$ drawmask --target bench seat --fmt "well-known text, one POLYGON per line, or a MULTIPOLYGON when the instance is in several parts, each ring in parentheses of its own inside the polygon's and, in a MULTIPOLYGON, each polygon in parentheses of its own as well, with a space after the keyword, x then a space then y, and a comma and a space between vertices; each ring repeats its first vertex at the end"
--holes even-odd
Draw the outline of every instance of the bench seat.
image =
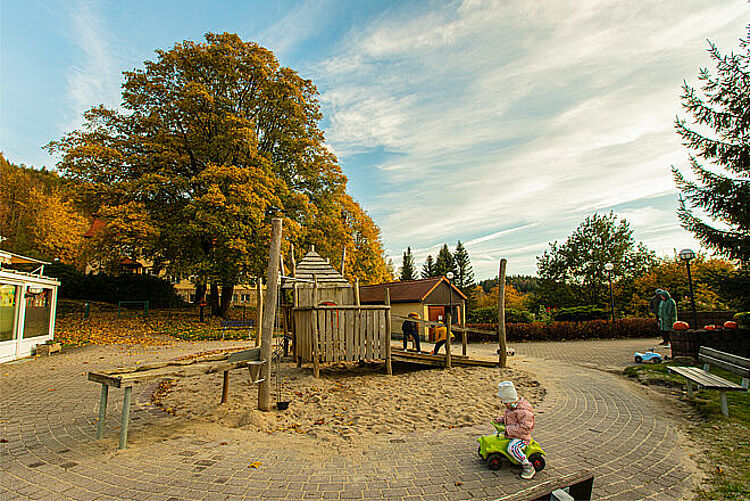
POLYGON ((726 392, 731 391, 747 392, 750 380, 750 359, 729 353, 725 353, 709 347, 700 347, 699 360, 704 363, 703 369, 695 367, 668 367, 669 372, 678 374, 686 379, 687 392, 689 396, 693 396, 693 382, 700 388, 720 391, 720 395, 722 412, 725 416, 729 416, 726 392), (736 384, 708 371, 712 364, 742 377, 742 385, 736 384))

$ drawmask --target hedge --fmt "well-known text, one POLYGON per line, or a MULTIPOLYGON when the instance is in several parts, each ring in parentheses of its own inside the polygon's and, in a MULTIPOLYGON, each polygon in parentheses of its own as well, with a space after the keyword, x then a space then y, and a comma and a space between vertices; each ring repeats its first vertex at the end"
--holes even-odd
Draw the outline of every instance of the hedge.
MULTIPOLYGON (((554 322, 512 323, 506 324, 506 336, 509 341, 552 341, 598 339, 657 337, 657 325, 655 319, 630 318, 617 320, 613 322, 604 320, 595 320, 584 322, 554 322)), ((493 341, 497 339, 497 334, 481 334, 469 332, 468 336, 470 340, 493 341)), ((497 331, 497 323, 491 324, 467 324, 468 328, 492 331, 497 331)))
POLYGON ((566 308, 562 308, 553 312, 552 318, 556 321, 584 321, 606 319, 610 316, 611 312, 591 305, 584 306, 580 306, 566 308))
POLYGON ((172 307, 185 305, 170 282, 151 275, 144 275, 124 274, 117 276, 111 276, 103 273, 97 274, 83 274, 70 266, 56 263, 45 267, 45 275, 59 279, 61 283, 59 290, 59 297, 64 298, 97 301, 115 304, 121 301, 149 301, 149 307, 172 307))
MULTIPOLYGON (((472 310, 467 313, 467 322, 486 323, 491 323, 497 321, 497 306, 494 307, 478 308, 472 310)), ((534 316, 531 312, 509 308, 506 308, 505 312, 506 318, 506 323, 529 323, 534 321, 534 316)))

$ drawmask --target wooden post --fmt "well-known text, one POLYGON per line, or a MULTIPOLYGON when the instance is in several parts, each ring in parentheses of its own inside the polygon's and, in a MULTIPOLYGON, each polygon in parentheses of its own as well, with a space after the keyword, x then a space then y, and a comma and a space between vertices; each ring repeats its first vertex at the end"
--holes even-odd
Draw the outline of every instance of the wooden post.
POLYGON ((262 380, 259 386, 258 395, 258 409, 264 411, 271 410, 270 398, 271 382, 270 374, 271 362, 271 349, 278 289, 279 275, 279 263, 282 228, 282 218, 272 218, 272 229, 271 242, 269 250, 269 256, 267 282, 267 290, 262 320, 260 359, 266 362, 261 366, 261 372, 259 376, 262 380))
POLYGON ((121 420, 121 425, 119 439, 118 449, 122 450, 126 448, 130 417, 129 419, 132 390, 132 386, 124 387, 124 393, 123 406, 121 420))
POLYGON ((462 335, 462 355, 467 357, 467 344, 468 346, 467 337, 467 332, 465 329, 465 319, 464 309, 459 307, 459 326, 463 329, 461 333, 462 335))
POLYGON ((360 291, 359 280, 357 277, 355 280, 354 296, 355 298, 355 305, 360 306, 360 291))
MULTIPOLYGON (((293 312, 292 317, 293 348, 293 354, 297 364, 297 368, 302 366, 302 358, 299 352, 299 339, 300 333, 299 331, 303 328, 297 323, 297 319, 293 312)), ((295 281, 293 284, 293 305, 295 308, 299 306, 299 298, 298 285, 295 281)), ((294 274, 294 267, 293 272, 294 274)))
POLYGON ((223 404, 227 402, 228 401, 229 383, 229 370, 227 370, 223 372, 223 379, 222 394, 221 403, 223 404))
POLYGON ((97 427, 97 439, 101 439, 104 435, 105 428, 106 424, 106 414, 108 399, 108 390, 109 386, 105 384, 102 384, 100 399, 99 412, 97 427))
POLYGON ((310 313, 311 313, 310 317, 312 320, 312 339, 313 347, 312 351, 313 357, 313 374, 315 378, 319 378, 320 362, 320 356, 319 349, 320 351, 318 324, 318 312, 315 308, 318 302, 318 289, 317 278, 315 274, 313 274, 313 281, 312 304, 313 308, 310 313))
POLYGON ((292 270, 291 268, 292 277, 296 277, 296 264, 294 248, 294 244, 292 243, 291 242, 290 247, 291 258, 292 270))
POLYGON ((446 351, 445 368, 449 369, 452 368, 451 343, 451 327, 452 329, 451 320, 451 314, 450 309, 446 316, 446 322, 447 328, 445 345, 446 351))
POLYGON ((500 263, 498 281, 498 328, 499 346, 498 350, 499 360, 499 364, 501 368, 505 368, 507 365, 507 345, 506 336, 505 313, 505 284, 507 263, 507 259, 501 259, 500 263))
POLYGON ((346 247, 344 246, 343 248, 341 262, 341 275, 343 276, 345 271, 346 257, 346 247))
POLYGON ((256 348, 259 345, 261 336, 261 327, 263 315, 263 300, 262 285, 262 281, 261 277, 256 277, 256 333, 255 344, 256 348))
POLYGON ((385 329, 386 332, 385 337, 386 367, 386 372, 389 376, 393 374, 392 365, 392 357, 391 350, 392 352, 391 341, 392 330, 391 323, 391 312, 390 308, 391 304, 390 296, 390 292, 388 288, 386 288, 385 305, 389 307, 386 311, 385 320, 386 324, 385 329))

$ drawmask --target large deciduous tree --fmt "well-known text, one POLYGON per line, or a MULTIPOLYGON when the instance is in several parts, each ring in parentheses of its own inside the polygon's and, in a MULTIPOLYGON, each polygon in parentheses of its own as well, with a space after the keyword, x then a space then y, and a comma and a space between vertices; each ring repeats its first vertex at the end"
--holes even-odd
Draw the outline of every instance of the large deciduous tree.
POLYGON ((538 274, 541 280, 539 289, 535 293, 541 301, 549 305, 562 306, 608 304, 608 277, 603 265, 611 262, 614 266, 613 279, 623 287, 648 270, 656 261, 655 254, 641 242, 636 242, 628 222, 624 219, 619 220, 614 213, 603 214, 594 214, 585 219, 563 244, 554 243, 537 258, 538 274))
POLYGON ((685 146, 695 154, 690 154, 690 168, 695 179, 688 179, 673 165, 672 170, 678 187, 682 191, 678 213, 682 226, 696 235, 703 245, 730 259, 739 261, 746 270, 750 265, 750 91, 750 41, 740 41, 740 51, 736 54, 722 55, 715 45, 710 43, 709 53, 716 66, 715 76, 705 68, 698 73, 701 86, 699 91, 687 83, 683 85, 682 106, 692 117, 694 124, 690 127, 684 119, 676 118, 675 127, 685 146), (706 215, 706 220, 696 209, 706 215))
POLYGON ((8 161, 0 153, 0 178, 2 185, 0 192, 0 234, 3 238, 2 248, 20 254, 48 260, 58 260, 64 263, 81 267, 83 254, 85 249, 82 238, 88 225, 85 217, 73 207, 69 200, 69 187, 53 172, 16 165, 8 161))
POLYGON ((100 106, 86 112, 84 127, 49 145, 50 150, 62 153, 60 170, 83 185, 82 201, 107 222, 109 236, 132 248, 134 257, 144 257, 175 274, 194 274, 204 283, 211 284, 214 314, 226 314, 234 285, 249 275, 262 276, 270 230, 269 215, 275 208, 283 211, 285 236, 300 247, 309 243, 328 244, 321 249, 333 259, 347 245, 350 259, 375 276, 384 274, 385 266, 379 231, 367 214, 345 193, 346 180, 335 158, 325 146, 319 123, 321 116, 315 85, 288 68, 280 66, 274 54, 254 43, 244 42, 235 34, 207 34, 205 43, 185 41, 166 51, 158 50, 155 61, 145 61, 144 68, 124 73, 122 111, 113 111, 100 106), (221 312, 215 302, 219 286, 222 290, 221 312))

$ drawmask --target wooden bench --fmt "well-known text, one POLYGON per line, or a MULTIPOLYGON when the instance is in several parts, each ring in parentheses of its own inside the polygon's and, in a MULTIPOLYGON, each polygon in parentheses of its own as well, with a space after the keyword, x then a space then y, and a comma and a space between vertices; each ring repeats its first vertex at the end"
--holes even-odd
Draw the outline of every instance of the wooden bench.
POLYGON ((747 392, 750 379, 750 359, 727 353, 711 348, 703 346, 699 350, 698 360, 703 363, 703 368, 691 367, 668 367, 669 371, 685 377, 688 395, 693 396, 693 382, 700 388, 720 391, 722 414, 729 416, 726 391, 734 391, 747 392), (741 386, 709 372, 712 365, 726 370, 742 377, 741 386))
MULTIPOLYGON (((593 474, 587 470, 582 470, 577 473, 565 475, 547 480, 506 496, 497 499, 494 501, 547 501, 551 499, 551 495, 561 490, 566 489, 566 493, 576 501, 590 501, 592 498, 592 494, 594 478, 593 474)), ((559 499, 563 496, 557 496, 553 499, 559 499)))
POLYGON ((219 323, 222 330, 222 340, 226 339, 225 338, 225 334, 227 330, 247 330, 248 334, 248 339, 252 338, 251 337, 251 331, 255 326, 256 321, 250 320, 223 320, 219 323))
POLYGON ((144 382, 172 378, 188 377, 219 372, 223 371, 223 381, 221 403, 227 402, 229 389, 229 371, 238 368, 249 368, 252 382, 256 384, 265 380, 258 378, 261 367, 265 364, 265 360, 260 360, 260 347, 232 353, 213 354, 193 359, 147 364, 131 368, 117 369, 109 371, 89 372, 88 379, 102 385, 101 390, 97 431, 97 440, 104 436, 109 387, 124 388, 124 396, 118 449, 125 449, 126 445, 130 418, 130 408, 133 385, 144 382))

